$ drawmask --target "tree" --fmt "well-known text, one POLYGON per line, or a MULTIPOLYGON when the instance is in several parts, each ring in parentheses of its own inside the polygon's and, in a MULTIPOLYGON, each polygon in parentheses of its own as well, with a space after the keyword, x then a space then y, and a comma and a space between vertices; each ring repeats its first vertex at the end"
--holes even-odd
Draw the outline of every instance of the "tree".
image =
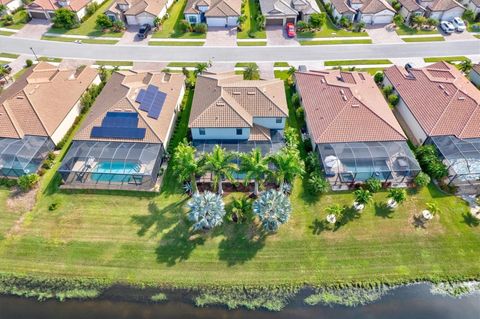
POLYGON ((393 90, 393 87, 390 85, 386 85, 382 90, 386 97, 387 96, 389 95, 392 94, 393 90))
POLYGON ((289 218, 292 209, 290 201, 286 195, 283 192, 274 190, 272 189, 261 194, 259 198, 253 203, 253 210, 254 214, 258 216, 262 224, 263 229, 270 232, 274 232, 278 230, 279 226, 287 222, 289 218))
POLYGON ((239 198, 235 198, 232 203, 230 213, 228 217, 231 221, 235 222, 240 222, 240 223, 248 221, 252 216, 252 202, 248 197, 244 196, 243 196, 239 198))
POLYGON ((383 72, 378 72, 376 73, 375 73, 374 77, 374 81, 378 84, 382 83, 384 79, 384 75, 383 72))
POLYGON ((237 166, 233 161, 235 157, 233 153, 227 152, 223 147, 222 149, 219 145, 215 145, 212 152, 205 155, 205 168, 212 173, 213 177, 214 187, 220 195, 223 194, 223 190, 222 185, 224 179, 233 180, 233 174, 238 170, 237 166))
POLYGON ((243 76, 244 80, 257 80, 260 78, 260 74, 258 66, 256 63, 251 63, 253 64, 249 64, 245 69, 243 76))
POLYGON ((327 221, 332 224, 333 224, 337 223, 335 222, 342 219, 343 217, 344 208, 339 204, 333 204, 328 206, 327 206, 325 210, 327 213, 327 221))
POLYGON ((101 29, 104 30, 112 27, 113 26, 113 22, 112 21, 108 16, 104 14, 101 14, 97 16, 96 21, 96 26, 101 29))
POLYGON ((392 106, 396 106, 399 102, 399 96, 397 94, 391 93, 393 94, 388 95, 388 101, 392 106))
POLYGON ((208 69, 208 64, 206 63, 198 63, 196 66, 194 73, 196 77, 197 75, 202 73, 208 69))
POLYGON ((196 158, 196 149, 191 145, 185 140, 178 144, 176 148, 172 159, 174 171, 175 171, 183 182, 189 180, 191 184, 193 193, 198 193, 198 190, 196 180, 196 176, 204 174, 204 158, 196 158))
POLYGON ((370 192, 375 193, 381 190, 382 185, 380 180, 374 177, 369 177, 365 182, 365 186, 370 192))
POLYGON ((311 174, 309 179, 308 180, 308 187, 310 191, 314 194, 322 194, 328 192, 330 185, 328 181, 324 178, 317 172, 315 172, 311 174))
POLYGON ((326 14, 324 13, 314 13, 310 15, 310 17, 309 22, 312 27, 315 28, 319 29, 323 27, 324 24, 325 26, 326 20, 326 14))
POLYGON ((187 219, 194 223, 193 228, 194 231, 211 229, 222 224, 224 217, 226 213, 223 200, 221 196, 208 191, 202 194, 198 193, 193 194, 192 199, 188 203, 189 210, 187 219))
POLYGON ((423 172, 419 172, 415 178, 414 177, 414 182, 417 186, 418 187, 424 187, 428 185, 431 181, 431 179, 429 175, 423 172))
POLYGON ((406 200, 407 196, 405 189, 393 188, 389 190, 388 194, 388 198, 392 199, 395 203, 400 204, 406 200))
POLYGON ((26 175, 23 175, 18 178, 18 184, 20 188, 22 191, 26 192, 30 190, 38 183, 39 179, 39 175, 35 174, 30 174, 26 175))
POLYGON ((60 8, 55 11, 55 14, 52 20, 53 22, 53 26, 56 28, 72 29, 78 25, 78 20, 76 14, 72 11, 66 8, 60 8))
POLYGON ((373 196, 373 195, 369 190, 365 189, 358 189, 354 192, 355 198, 355 202, 362 205, 366 205, 367 204, 372 200, 373 196))
POLYGON ((115 20, 112 25, 112 30, 115 32, 120 32, 125 29, 125 23, 123 21, 119 20, 115 20))
POLYGON ((466 59, 460 63, 460 70, 466 74, 470 72, 473 66, 472 62, 469 58, 466 59))
POLYGON ((249 180, 253 179, 255 184, 254 189, 254 194, 257 196, 259 192, 259 186, 260 182, 265 176, 269 172, 268 163, 268 158, 263 157, 261 150, 257 148, 248 153, 240 155, 241 161, 240 165, 240 169, 245 175, 245 184, 247 184, 249 180))
POLYGON ((437 203, 433 202, 428 202, 430 203, 426 203, 426 206, 428 210, 433 216, 439 213, 440 213, 440 209, 437 203))
POLYGON ((278 152, 271 157, 271 162, 275 165, 275 170, 273 173, 277 181, 280 185, 280 189, 283 190, 285 181, 291 183, 296 176, 304 174, 304 164, 300 157, 298 150, 291 148, 287 147, 278 152))
POLYGON ((394 23, 399 26, 403 24, 404 23, 404 19, 400 14, 396 14, 393 19, 394 23))
POLYGON ((6 82, 8 82, 7 77, 7 76, 9 73, 9 72, 5 66, 4 65, 0 65, 0 79, 3 78, 4 78, 6 82))
POLYGON ((208 24, 203 23, 199 23, 195 25, 194 30, 197 33, 204 34, 206 33, 208 28, 207 25, 208 24))

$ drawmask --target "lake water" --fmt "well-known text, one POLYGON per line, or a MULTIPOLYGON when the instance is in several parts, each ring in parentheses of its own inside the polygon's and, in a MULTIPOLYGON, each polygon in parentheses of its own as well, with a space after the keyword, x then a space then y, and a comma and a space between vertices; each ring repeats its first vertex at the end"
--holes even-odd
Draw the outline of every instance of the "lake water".
POLYGON ((330 306, 307 306, 303 304, 303 297, 299 296, 288 305, 282 312, 250 311, 244 309, 234 310, 228 310, 223 307, 198 308, 189 302, 186 294, 178 293, 170 297, 170 301, 160 304, 145 303, 140 300, 136 302, 130 301, 135 299, 135 291, 120 295, 118 291, 109 291, 99 299, 92 301, 71 301, 61 302, 51 301, 39 302, 35 300, 8 296, 0 296, 0 319, 21 319, 28 318, 49 319, 66 318, 70 319, 85 318, 91 319, 162 318, 213 318, 218 319, 222 318, 289 319, 297 318, 360 319, 460 319, 480 319, 480 293, 457 298, 431 294, 429 284, 419 284, 395 289, 375 303, 357 307, 330 306))

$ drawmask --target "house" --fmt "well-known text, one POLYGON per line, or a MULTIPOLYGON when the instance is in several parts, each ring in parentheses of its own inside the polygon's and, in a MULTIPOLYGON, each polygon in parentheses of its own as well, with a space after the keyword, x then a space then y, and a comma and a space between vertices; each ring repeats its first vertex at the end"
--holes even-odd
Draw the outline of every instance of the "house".
POLYGON ((472 10, 476 17, 480 12, 480 0, 471 0, 467 2, 466 5, 465 5, 468 10, 472 10))
POLYGON ((301 104, 304 110, 307 129, 314 150, 319 153, 324 172, 329 181, 335 190, 344 189, 358 182, 363 182, 372 177, 395 186, 405 186, 421 170, 408 145, 406 136, 373 79, 367 72, 346 72, 338 70, 325 70, 323 71, 313 71, 295 72, 296 87, 301 99, 301 104))
POLYGON ((173 4, 173 0, 116 0, 111 5, 104 13, 113 21, 120 20, 124 22, 128 25, 138 25, 149 24, 153 27, 154 22, 157 17, 161 19, 165 16, 169 7, 173 4))
MULTIPOLYGON (((22 0, 0 0, 0 5, 4 5, 6 9, 5 12, 9 14, 10 14, 24 5, 22 0)), ((0 11, 0 17, 2 13, 0 11)))
POLYGON ((79 21, 84 17, 86 13, 86 9, 89 4, 93 2, 100 4, 101 0, 40 0, 36 0, 27 6, 27 10, 31 18, 40 19, 45 19, 49 20, 53 18, 56 10, 61 8, 65 8, 74 11, 79 21))
POLYGON ((241 14, 241 0, 188 0, 184 12, 185 18, 190 24, 205 23, 210 27, 232 27, 237 26, 239 18, 241 14))
POLYGON ((480 63, 473 65, 471 72, 470 70, 470 72, 469 76, 471 81, 472 82, 478 87, 480 87, 480 63))
POLYGON ((400 98, 396 109, 412 142, 418 145, 425 144, 432 144, 436 146, 449 169, 449 181, 458 184, 480 181, 480 92, 456 67, 445 62, 439 62, 422 68, 406 68, 398 66, 393 66, 385 70, 384 85, 391 85, 400 98))
POLYGON ((82 107, 80 100, 82 95, 89 86, 101 82, 95 69, 84 67, 76 69, 61 69, 45 62, 41 62, 29 69, 0 95, 0 176, 9 177, 17 177, 37 171, 48 152, 52 150, 64 137, 81 111, 82 107))
POLYGON ((154 190, 161 166, 165 158, 167 146, 175 127, 177 115, 180 109, 185 89, 185 75, 160 72, 145 72, 121 71, 114 72, 98 97, 74 138, 72 144, 59 169, 65 188, 87 188, 139 190, 148 191, 154 190))
POLYGON ((372 25, 379 24, 386 24, 391 23, 396 12, 387 0, 327 0, 324 2, 331 5, 334 18, 340 20, 343 16, 352 22, 361 22, 372 25))
POLYGON ((422 15, 428 18, 432 18, 441 21, 446 20, 450 20, 455 17, 461 17, 466 8, 461 4, 454 0, 399 0, 400 5, 401 3, 401 8, 399 12, 408 22, 412 15, 422 15))
POLYGON ((189 122, 189 126, 194 144, 200 152, 210 149, 216 144, 220 144, 231 150, 247 151, 257 147, 261 148, 264 153, 273 152, 283 146, 283 132, 288 114, 288 109, 283 81, 278 79, 266 80, 243 80, 242 75, 237 75, 232 72, 225 73, 202 73, 197 79, 189 122))
POLYGON ((292 23, 294 24, 298 21, 303 21, 308 22, 310 17, 312 14, 321 12, 317 3, 315 0, 293 0, 289 1, 285 0, 260 0, 260 5, 261 11, 265 18, 266 25, 284 25, 287 23, 292 23))

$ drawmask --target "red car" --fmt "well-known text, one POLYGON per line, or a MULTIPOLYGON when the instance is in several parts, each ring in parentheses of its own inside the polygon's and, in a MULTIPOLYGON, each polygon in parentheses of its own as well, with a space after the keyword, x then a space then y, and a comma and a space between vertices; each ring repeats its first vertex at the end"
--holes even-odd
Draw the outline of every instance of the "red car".
POLYGON ((295 28, 293 23, 287 23, 286 26, 286 32, 288 37, 290 38, 294 38, 296 35, 295 28))

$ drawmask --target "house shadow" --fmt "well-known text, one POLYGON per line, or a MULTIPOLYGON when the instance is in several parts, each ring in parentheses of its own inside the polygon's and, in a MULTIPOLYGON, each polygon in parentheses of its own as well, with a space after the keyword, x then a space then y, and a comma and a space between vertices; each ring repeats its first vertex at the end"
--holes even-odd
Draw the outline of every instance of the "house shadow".
POLYGON ((374 207, 375 215, 379 217, 386 218, 390 219, 394 217, 392 215, 394 211, 394 209, 390 208, 386 203, 382 202, 375 202, 374 207))
POLYGON ((474 217, 471 213, 467 212, 466 212, 462 214, 463 220, 463 222, 469 226, 470 227, 478 227, 480 224, 480 220, 474 217))
POLYGON ((310 230, 311 228, 313 236, 314 235, 320 235, 323 231, 328 230, 328 226, 326 220, 319 220, 317 217, 309 227, 310 230))
POLYGON ((227 226, 223 229, 225 237, 219 244, 219 260, 226 261, 228 266, 233 266, 237 264, 242 264, 254 258, 258 252, 260 250, 265 246, 266 234, 256 226, 253 224, 232 224, 227 226))

